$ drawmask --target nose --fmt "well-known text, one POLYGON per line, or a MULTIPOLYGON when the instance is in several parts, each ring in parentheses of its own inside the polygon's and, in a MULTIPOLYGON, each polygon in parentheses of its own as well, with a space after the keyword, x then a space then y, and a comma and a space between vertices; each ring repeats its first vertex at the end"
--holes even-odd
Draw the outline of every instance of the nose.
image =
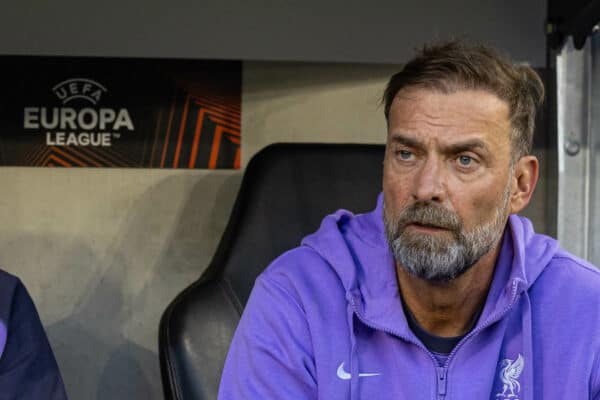
POLYGON ((446 198, 446 186, 445 182, 446 178, 441 160, 430 157, 425 160, 417 172, 414 183, 413 196, 415 201, 428 202, 443 202, 446 198))

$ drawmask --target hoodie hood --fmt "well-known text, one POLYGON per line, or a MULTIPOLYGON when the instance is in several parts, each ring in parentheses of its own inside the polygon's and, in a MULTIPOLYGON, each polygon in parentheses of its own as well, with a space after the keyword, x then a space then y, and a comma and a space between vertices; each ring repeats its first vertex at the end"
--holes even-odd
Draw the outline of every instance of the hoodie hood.
MULTIPOLYGON (((372 212, 357 215, 345 210, 340 210, 324 219, 318 231, 304 239, 302 244, 312 248, 325 259, 338 276, 346 292, 346 299, 352 304, 357 315, 370 325, 396 334, 402 337, 413 336, 408 326, 401 306, 394 261, 385 236, 383 220, 383 195, 379 194, 377 201, 377 206, 372 212)), ((497 261, 491 287, 478 325, 485 322, 490 316, 497 314, 497 310, 509 307, 518 295, 527 290, 536 281, 559 248, 557 241, 544 235, 536 234, 530 221, 523 217, 511 214, 502 240, 501 251, 497 261)))

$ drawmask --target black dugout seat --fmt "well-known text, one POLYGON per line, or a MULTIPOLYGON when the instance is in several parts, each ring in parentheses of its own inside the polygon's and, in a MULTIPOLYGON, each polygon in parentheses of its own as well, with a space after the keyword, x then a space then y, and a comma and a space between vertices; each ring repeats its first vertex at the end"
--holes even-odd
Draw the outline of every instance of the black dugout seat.
POLYGON ((369 211, 375 207, 377 195, 381 189, 384 145, 329 144, 276 144, 267 147, 255 155, 248 165, 227 226, 212 261, 201 277, 177 296, 163 313, 159 329, 159 354, 165 399, 188 400, 216 399, 223 365, 232 336, 256 278, 271 261, 285 251, 298 245, 302 237, 316 230, 324 216, 340 208, 351 210, 357 213, 369 211))

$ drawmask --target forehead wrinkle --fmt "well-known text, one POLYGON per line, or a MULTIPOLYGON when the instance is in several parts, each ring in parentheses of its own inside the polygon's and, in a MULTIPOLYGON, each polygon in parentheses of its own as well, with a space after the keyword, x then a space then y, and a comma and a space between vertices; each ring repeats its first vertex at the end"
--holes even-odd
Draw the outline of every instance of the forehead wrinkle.
MULTIPOLYGON (((396 132, 404 136, 409 135, 413 137, 418 137, 424 134, 431 133, 442 130, 451 137, 455 137, 457 141, 462 137, 467 142, 475 139, 467 137, 473 135, 479 137, 488 137, 491 139, 501 133, 505 132, 509 141, 511 137, 510 122, 500 121, 481 117, 471 116, 466 125, 454 121, 444 116, 426 115, 424 112, 426 118, 415 117, 417 113, 413 111, 405 118, 400 118, 394 122, 396 132)), ((479 138, 481 143, 485 142, 479 138)), ((485 146, 478 146, 483 148, 485 146)))
POLYGON ((414 110, 407 117, 415 123, 424 123, 433 127, 450 127, 458 124, 462 125, 465 122, 458 116, 469 116, 466 120, 467 126, 473 124, 477 124, 504 129, 507 125, 511 125, 509 121, 498 121, 487 116, 481 116, 474 110, 464 108, 450 109, 439 108, 435 110, 428 108, 418 110, 414 110), (419 118, 418 113, 423 116, 419 118))
MULTIPOLYGON (((509 105, 504 101, 491 94, 498 101, 486 101, 478 103, 478 107, 474 109, 462 104, 461 100, 457 103, 446 103, 446 99, 453 97, 461 93, 484 94, 490 95, 490 93, 479 90, 462 90, 448 94, 439 92, 435 90, 417 88, 406 88, 398 92, 392 104, 396 103, 398 107, 401 102, 406 115, 409 119, 413 119, 416 115, 421 114, 428 119, 434 121, 440 119, 448 119, 451 125, 454 116, 459 115, 466 115, 470 121, 492 125, 502 129, 510 128, 511 124, 509 116, 509 105), (498 107, 501 107, 503 116, 502 120, 490 120, 487 115, 482 115, 478 118, 476 114, 479 112, 485 114, 498 111, 498 107), (431 101, 436 105, 432 107, 431 101)), ((432 123, 431 126, 445 126, 432 123)))

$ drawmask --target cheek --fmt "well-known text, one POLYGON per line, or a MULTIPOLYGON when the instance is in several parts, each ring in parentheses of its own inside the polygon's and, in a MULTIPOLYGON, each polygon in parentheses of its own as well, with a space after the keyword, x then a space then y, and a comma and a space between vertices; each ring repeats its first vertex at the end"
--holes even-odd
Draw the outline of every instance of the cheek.
POLYGON ((405 178, 395 173, 388 168, 384 168, 383 179, 382 183, 384 196, 386 203, 396 208, 402 204, 410 191, 410 182, 405 178))
POLYGON ((488 188, 482 190, 472 191, 470 198, 463 198, 454 202, 459 204, 458 208, 462 218, 465 223, 471 226, 480 223, 487 222, 494 216, 496 211, 502 206, 501 202, 503 193, 502 191, 500 191, 488 188))

